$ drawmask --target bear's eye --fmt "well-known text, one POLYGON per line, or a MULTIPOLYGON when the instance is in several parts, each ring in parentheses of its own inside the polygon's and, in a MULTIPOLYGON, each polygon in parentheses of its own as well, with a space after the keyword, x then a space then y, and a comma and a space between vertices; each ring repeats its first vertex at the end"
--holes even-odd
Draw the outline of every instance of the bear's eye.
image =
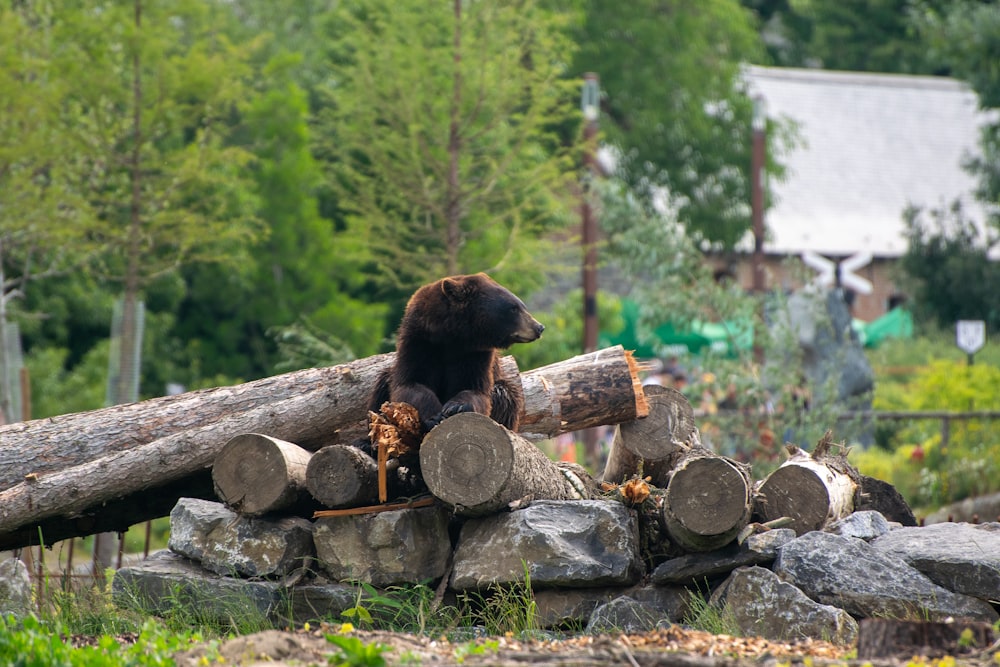
POLYGON ((508 309, 511 314, 516 314, 520 311, 519 306, 515 305, 510 305, 508 309))

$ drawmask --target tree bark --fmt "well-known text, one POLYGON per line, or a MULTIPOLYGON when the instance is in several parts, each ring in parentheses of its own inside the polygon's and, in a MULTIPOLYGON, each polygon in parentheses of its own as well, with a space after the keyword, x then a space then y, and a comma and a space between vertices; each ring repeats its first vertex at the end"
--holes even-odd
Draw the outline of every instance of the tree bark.
POLYGON ((829 522, 842 518, 852 513, 856 486, 857 473, 843 455, 833 456, 829 455, 829 432, 817 446, 812 456, 794 445, 785 445, 790 457, 759 485, 755 499, 756 510, 766 522, 786 516, 794 520, 789 526, 799 535, 821 528, 829 522))
POLYGON ((569 477, 535 445, 483 415, 475 413, 462 413, 446 419, 426 436, 420 448, 421 472, 430 492, 439 499, 452 506, 457 514, 464 516, 482 516, 502 510, 519 501, 545 499, 562 500, 586 497, 569 477))
POLYGON ((308 504, 309 496, 306 487, 306 471, 312 454, 298 445, 258 433, 246 433, 231 438, 216 457, 212 469, 213 482, 216 494, 223 503, 237 513, 249 516, 260 516, 267 513, 290 508, 300 508, 308 504))
MULTIPOLYGON (((373 505, 379 502, 378 473, 376 460, 353 446, 333 445, 321 449, 312 456, 306 471, 306 486, 313 498, 325 507, 332 508, 343 508, 373 505)), ((399 459, 390 459, 386 465, 389 496, 393 497, 398 494, 401 485, 397 482, 396 473, 399 467, 399 459)))
POLYGON ((518 431, 529 440, 545 439, 564 433, 604 425, 611 425, 644 417, 650 412, 638 375, 638 368, 630 352, 619 345, 575 357, 523 373, 521 377, 525 400, 525 411, 518 431))
POLYGON ((700 552, 717 549, 731 542, 749 521, 752 514, 752 482, 748 467, 698 446, 689 450, 672 472, 666 488, 663 509, 663 520, 671 539, 685 550, 700 552))
MULTIPOLYGON (((233 417, 296 397, 309 396, 299 416, 305 421, 321 423, 324 429, 306 429, 308 436, 298 439, 265 427, 257 430, 294 442, 309 450, 318 449, 334 437, 335 430, 365 421, 368 396, 379 373, 392 364, 395 354, 384 354, 330 367, 301 370, 234 386, 206 389, 86 412, 76 413, 0 426, 0 490, 10 488, 32 474, 43 476, 148 444, 185 431, 202 428, 224 419, 233 417)), ((220 449, 229 436, 243 431, 230 431, 218 445, 220 449)))
POLYGON ((670 473, 677 461, 698 438, 692 406, 678 390, 657 385, 644 386, 645 397, 649 407, 649 413, 646 417, 622 423, 617 426, 612 444, 602 477, 602 481, 618 484, 641 472, 641 477, 651 477, 650 481, 654 486, 665 487, 669 480, 670 473))

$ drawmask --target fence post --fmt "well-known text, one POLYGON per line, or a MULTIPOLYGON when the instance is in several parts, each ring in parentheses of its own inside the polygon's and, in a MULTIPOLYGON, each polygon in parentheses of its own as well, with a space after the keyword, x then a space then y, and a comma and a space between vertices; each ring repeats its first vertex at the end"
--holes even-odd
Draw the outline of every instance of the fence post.
POLYGON ((950 437, 950 415, 943 415, 941 419, 941 444, 942 452, 947 445, 948 445, 950 437))

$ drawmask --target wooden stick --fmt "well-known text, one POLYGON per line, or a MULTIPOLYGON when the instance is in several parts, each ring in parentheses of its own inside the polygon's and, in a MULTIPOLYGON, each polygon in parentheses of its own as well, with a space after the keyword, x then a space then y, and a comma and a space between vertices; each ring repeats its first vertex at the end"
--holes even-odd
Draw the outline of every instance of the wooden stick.
POLYGON ((405 509, 426 507, 434 505, 437 500, 433 497, 427 497, 407 502, 352 508, 324 510, 318 510, 313 513, 313 518, 333 517, 366 514, 405 509))

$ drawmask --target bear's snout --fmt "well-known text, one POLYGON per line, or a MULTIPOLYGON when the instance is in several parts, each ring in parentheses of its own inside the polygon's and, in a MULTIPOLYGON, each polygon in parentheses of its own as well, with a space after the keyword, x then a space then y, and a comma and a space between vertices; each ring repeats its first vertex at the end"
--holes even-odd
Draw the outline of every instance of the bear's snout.
POLYGON ((512 337, 515 342, 522 343, 532 342, 540 337, 545 328, 542 324, 529 315, 526 315, 520 328, 514 333, 512 337))

